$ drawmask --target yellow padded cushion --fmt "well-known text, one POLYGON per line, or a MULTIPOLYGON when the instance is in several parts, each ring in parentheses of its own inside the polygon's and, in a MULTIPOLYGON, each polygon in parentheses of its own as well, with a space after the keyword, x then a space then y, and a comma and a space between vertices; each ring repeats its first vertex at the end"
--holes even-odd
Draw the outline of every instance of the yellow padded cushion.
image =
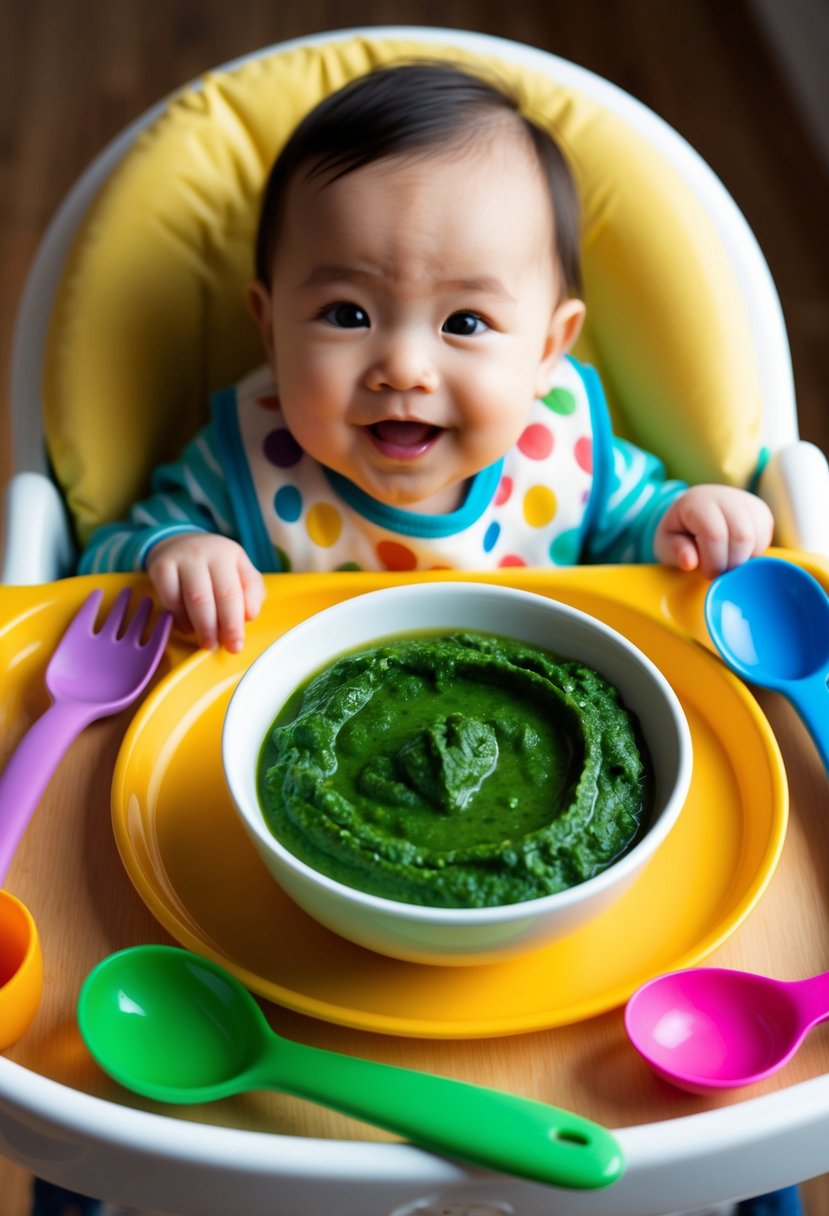
POLYGON ((260 193, 274 157, 299 119, 328 92, 383 63, 417 55, 457 59, 483 68, 520 87, 527 112, 549 125, 574 167, 583 203, 583 252, 588 322, 576 353, 595 365, 603 376, 617 430, 665 458, 671 473, 691 481, 747 482, 759 451, 760 399, 744 311, 713 225, 676 172, 619 116, 535 71, 452 48, 362 37, 271 54, 212 76, 176 95, 156 122, 143 132, 99 193, 74 242, 54 307, 44 374, 44 409, 48 449, 82 543, 100 523, 119 517, 147 490, 149 470, 160 461, 172 458, 206 418, 208 393, 233 382, 261 360, 258 337, 246 313, 242 292, 252 273, 252 250, 260 193))

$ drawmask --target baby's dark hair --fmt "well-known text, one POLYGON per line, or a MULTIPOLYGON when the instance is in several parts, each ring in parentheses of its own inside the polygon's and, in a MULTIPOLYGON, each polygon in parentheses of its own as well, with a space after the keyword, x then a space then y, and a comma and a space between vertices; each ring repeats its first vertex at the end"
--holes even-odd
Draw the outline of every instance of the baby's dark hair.
POLYGON ((555 250, 568 296, 581 295, 579 200, 566 158, 550 133, 521 112, 519 99, 502 87, 450 63, 420 61, 380 68, 353 81, 327 97, 301 120, 273 164, 264 192, 255 249, 257 278, 268 284, 288 184, 302 166, 307 166, 307 178, 327 177, 330 182, 384 158, 431 152, 435 147, 456 145, 464 136, 473 147, 484 116, 511 115, 529 139, 548 189, 554 218, 555 250))

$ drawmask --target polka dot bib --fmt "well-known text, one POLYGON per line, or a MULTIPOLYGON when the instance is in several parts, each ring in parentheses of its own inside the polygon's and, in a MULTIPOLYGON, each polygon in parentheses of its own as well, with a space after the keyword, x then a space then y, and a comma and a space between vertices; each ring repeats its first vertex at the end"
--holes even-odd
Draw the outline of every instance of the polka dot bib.
POLYGON ((320 465, 301 450, 284 424, 277 393, 266 368, 254 372, 233 389, 217 395, 212 405, 223 434, 236 433, 235 458, 229 461, 228 479, 237 509, 249 515, 248 525, 260 538, 261 568, 287 571, 489 569, 512 566, 570 565, 578 561, 593 482, 593 430, 589 397, 578 363, 568 358, 560 361, 554 384, 545 399, 534 401, 529 420, 515 447, 500 460, 473 478, 461 508, 446 515, 425 515, 388 506, 371 498, 348 480, 320 465))

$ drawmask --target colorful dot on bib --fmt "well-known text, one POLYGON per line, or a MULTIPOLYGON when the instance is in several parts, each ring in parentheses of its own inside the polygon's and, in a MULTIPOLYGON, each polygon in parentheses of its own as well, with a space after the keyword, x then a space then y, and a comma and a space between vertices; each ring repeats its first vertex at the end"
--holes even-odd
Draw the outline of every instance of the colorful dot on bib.
POLYGON ((569 389, 559 387, 554 389, 542 399, 545 406, 555 413, 564 416, 568 416, 574 413, 577 407, 577 401, 575 396, 569 389))
POLYGON ((417 568, 417 556, 410 548, 398 542, 390 541, 380 541, 376 547, 377 556, 384 568, 390 571, 410 571, 417 568))
POLYGON ((342 518, 338 509, 332 505, 324 502, 316 503, 309 509, 306 520, 306 529, 309 537, 313 543, 323 548, 328 548, 336 543, 342 533, 342 518))
POLYGON ((491 552, 495 546, 501 533, 501 527, 498 522, 493 521, 486 530, 483 541, 483 549, 485 553, 491 552))
POLYGON ((549 553, 551 561, 558 566, 568 566, 577 564, 579 555, 580 543, 580 533, 578 529, 571 529, 557 535, 550 544, 549 553))
POLYGON ((283 426, 268 433, 263 441, 263 451, 266 458, 271 464, 278 468, 289 468, 295 465, 302 459, 303 451, 289 431, 283 426))
POLYGON ((274 509, 278 518, 287 523, 294 523, 299 519, 302 509, 302 498, 298 489, 293 485, 280 487, 274 497, 274 509))
POLYGON ((526 427, 517 442, 517 446, 523 455, 532 460, 545 460, 553 450, 554 439, 552 431, 547 426, 540 423, 533 423, 526 427))
POLYGON ((588 473, 592 473, 593 469, 593 449, 592 438, 588 436, 584 436, 576 442, 574 449, 574 453, 576 461, 580 468, 588 473))
POLYGON ((495 495, 494 502, 494 506, 502 506, 508 502, 513 490, 513 480, 508 476, 503 476, 501 479, 495 495))
POLYGON ((548 487, 538 484, 528 489, 523 500, 523 515, 528 525, 532 527, 544 527, 552 521, 557 511, 557 501, 555 493, 548 487))

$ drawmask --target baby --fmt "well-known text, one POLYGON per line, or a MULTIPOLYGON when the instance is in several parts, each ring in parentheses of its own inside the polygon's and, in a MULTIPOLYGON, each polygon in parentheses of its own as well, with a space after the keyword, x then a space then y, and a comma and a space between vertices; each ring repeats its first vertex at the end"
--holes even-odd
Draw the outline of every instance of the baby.
POLYGON ((772 537, 772 516, 760 499, 738 488, 669 482, 658 459, 613 436, 597 374, 568 355, 583 325, 576 190, 562 154, 550 136, 523 115, 509 94, 451 65, 418 63, 375 71, 330 96, 303 120, 277 159, 265 190, 249 304, 262 338, 268 366, 214 397, 212 421, 176 462, 155 471, 151 498, 133 508, 128 521, 99 528, 81 559, 80 573, 147 569, 160 601, 204 647, 242 648, 245 623, 259 612, 264 594, 260 571, 474 569, 654 560, 712 576, 765 550, 772 537))

